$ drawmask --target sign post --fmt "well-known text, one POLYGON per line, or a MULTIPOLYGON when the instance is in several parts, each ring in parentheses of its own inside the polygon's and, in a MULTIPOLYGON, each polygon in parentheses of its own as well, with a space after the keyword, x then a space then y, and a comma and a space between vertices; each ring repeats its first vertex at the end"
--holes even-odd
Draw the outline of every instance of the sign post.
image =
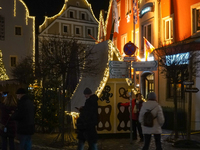
MULTIPOLYGON (((133 55, 135 53, 136 49, 136 47, 134 43, 130 43, 132 42, 130 40, 128 44, 127 42, 124 46, 124 52, 127 56, 128 54, 130 59, 128 60, 126 57, 127 61, 129 61, 131 64, 132 58, 130 58, 132 54, 133 55)), ((133 133, 132 124, 132 93, 130 90, 129 94, 130 98, 130 143, 132 143, 132 131, 133 133)), ((131 70, 132 68, 130 64, 130 78, 132 78, 132 74, 131 70)), ((135 77, 135 72, 134 75, 135 77)), ((135 82, 134 83, 135 85, 135 82)))
POLYGON ((127 62, 117 61, 110 61, 109 64, 109 68, 110 78, 128 78, 129 74, 128 73, 128 67, 131 65, 127 62))

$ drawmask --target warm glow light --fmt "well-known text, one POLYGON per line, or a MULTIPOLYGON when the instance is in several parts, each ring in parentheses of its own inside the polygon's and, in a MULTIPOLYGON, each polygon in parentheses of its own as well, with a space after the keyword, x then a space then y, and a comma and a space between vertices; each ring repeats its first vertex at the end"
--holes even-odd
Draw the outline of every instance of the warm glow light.
POLYGON ((1 74, 0 77, 1 82, 3 80, 8 80, 9 79, 6 73, 6 69, 4 68, 3 59, 2 60, 3 56, 1 49, 0 51, 0 67, 1 65, 0 70, 1 74))
POLYGON ((14 17, 16 17, 16 0, 14 0, 14 17))
MULTIPOLYGON (((68 0, 65 0, 65 3, 62 8, 60 12, 57 14, 51 17, 49 17, 45 16, 45 20, 44 21, 39 27, 39 32, 42 32, 43 29, 47 27, 45 26, 50 24, 48 23, 51 23, 53 21, 62 14, 63 14, 63 13, 67 8, 66 2, 68 2, 68 0)), ((97 22, 98 24, 99 22, 96 18, 94 14, 90 3, 89 4, 87 0, 85 0, 92 13, 93 17, 97 22)))
POLYGON ((127 18, 127 23, 131 22, 130 21, 130 15, 128 13, 127 18))

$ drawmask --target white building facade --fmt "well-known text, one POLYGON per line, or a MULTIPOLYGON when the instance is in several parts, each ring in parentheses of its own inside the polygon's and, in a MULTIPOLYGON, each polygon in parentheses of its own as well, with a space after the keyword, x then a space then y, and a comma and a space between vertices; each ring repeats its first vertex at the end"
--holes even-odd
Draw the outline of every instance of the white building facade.
POLYGON ((22 59, 27 56, 35 57, 35 17, 31 16, 29 16, 29 11, 26 5, 23 1, 24 0, 1 0, 0 3, 0 50, 2 51, 3 57, 3 62, 5 66, 6 72, 7 76, 8 75, 9 79, 12 79, 11 71, 13 67, 15 67, 20 61, 22 59))

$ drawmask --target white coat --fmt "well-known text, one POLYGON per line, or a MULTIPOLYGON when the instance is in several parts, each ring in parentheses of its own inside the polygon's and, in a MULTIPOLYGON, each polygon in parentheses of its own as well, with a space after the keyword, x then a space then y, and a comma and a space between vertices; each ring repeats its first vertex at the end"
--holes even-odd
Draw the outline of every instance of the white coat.
POLYGON ((161 106, 156 102, 158 101, 149 100, 146 102, 144 102, 141 108, 139 116, 139 121, 142 125, 142 130, 143 134, 160 134, 162 133, 162 129, 161 128, 164 123, 165 119, 164 118, 163 112, 161 106), (153 115, 153 116, 157 117, 154 119, 154 123, 153 127, 149 127, 143 126, 143 119, 144 113, 148 110, 146 109, 150 109, 153 115))

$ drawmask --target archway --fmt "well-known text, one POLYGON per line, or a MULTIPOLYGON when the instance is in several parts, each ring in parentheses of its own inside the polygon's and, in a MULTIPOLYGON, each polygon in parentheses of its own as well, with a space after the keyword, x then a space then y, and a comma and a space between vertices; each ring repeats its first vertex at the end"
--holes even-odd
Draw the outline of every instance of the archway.
POLYGON ((142 73, 141 78, 141 85, 140 83, 141 87, 141 92, 145 99, 146 98, 147 98, 148 93, 156 91, 155 90, 155 83, 154 79, 155 79, 154 73, 149 71, 146 71, 142 73))

